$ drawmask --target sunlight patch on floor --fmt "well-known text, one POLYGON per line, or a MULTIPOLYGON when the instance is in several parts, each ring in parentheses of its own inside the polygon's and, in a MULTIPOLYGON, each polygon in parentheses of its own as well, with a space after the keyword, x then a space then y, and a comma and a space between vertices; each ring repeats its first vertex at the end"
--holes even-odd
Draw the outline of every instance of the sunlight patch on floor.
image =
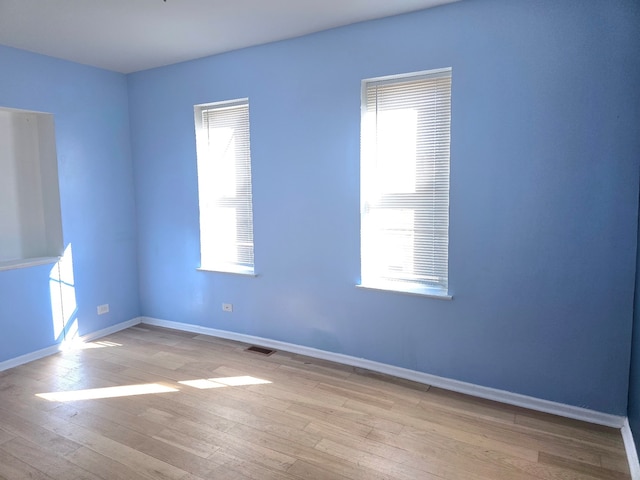
POLYGON ((228 386, 223 384, 210 381, 206 379, 196 379, 198 380, 179 381, 180 384, 188 386, 199 389, 205 389, 222 388, 228 386))
POLYGON ((270 384, 270 381, 250 376, 238 376, 236 377, 227 377, 181 381, 177 383, 200 389, 204 389, 219 388, 229 386, 240 386, 264 384, 270 384))
POLYGON ((84 342, 77 338, 76 339, 65 341, 61 344, 61 350, 66 351, 71 351, 91 349, 105 348, 110 347, 120 347, 123 345, 114 342, 106 341, 84 342))
POLYGON ((156 383, 149 384, 131 385, 70 391, 43 393, 36 394, 36 396, 50 401, 63 402, 98 399, 121 397, 160 393, 175 392, 180 391, 176 388, 156 383))
MULTIPOLYGON (((63 402, 111 398, 160 393, 176 392, 180 389, 165 384, 155 383, 148 384, 132 385, 100 388, 71 391, 66 391, 43 393, 36 394, 36 396, 50 401, 63 402)), ((243 386, 250 385, 271 384, 271 381, 249 376, 237 376, 235 377, 227 377, 178 381, 179 384, 203 390, 208 389, 243 386)), ((95 342, 110 344, 102 346, 122 346, 111 342, 95 342)), ((85 348, 102 348, 99 346, 85 348)), ((86 346, 90 344, 82 344, 86 346)))

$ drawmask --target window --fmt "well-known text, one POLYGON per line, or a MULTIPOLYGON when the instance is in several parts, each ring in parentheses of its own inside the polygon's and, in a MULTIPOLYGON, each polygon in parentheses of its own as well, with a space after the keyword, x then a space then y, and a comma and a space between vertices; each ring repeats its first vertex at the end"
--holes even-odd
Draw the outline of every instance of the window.
POLYGON ((196 141, 200 216, 201 269, 206 270, 250 274, 254 274, 254 254, 249 120, 249 107, 247 99, 195 106, 196 141))
POLYGON ((4 108, 0 108, 0 270, 55 262, 63 252, 63 240, 54 121, 53 114, 4 108))
POLYGON ((375 288, 448 297, 448 247, 451 68, 413 74, 364 80, 362 88, 361 175, 361 286, 375 288))

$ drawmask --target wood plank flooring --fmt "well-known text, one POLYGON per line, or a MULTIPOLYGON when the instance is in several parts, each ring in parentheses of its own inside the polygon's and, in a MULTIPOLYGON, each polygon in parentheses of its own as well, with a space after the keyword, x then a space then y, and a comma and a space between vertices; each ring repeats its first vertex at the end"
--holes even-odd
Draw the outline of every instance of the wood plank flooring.
POLYGON ((170 480, 318 479, 322 480, 443 479, 453 480, 630 479, 620 431, 487 401, 320 360, 282 352, 267 356, 244 351, 247 345, 206 336, 140 325, 87 345, 85 349, 67 351, 0 373, 0 479, 79 480, 157 479, 170 480), (63 392, 68 398, 49 397, 63 392))

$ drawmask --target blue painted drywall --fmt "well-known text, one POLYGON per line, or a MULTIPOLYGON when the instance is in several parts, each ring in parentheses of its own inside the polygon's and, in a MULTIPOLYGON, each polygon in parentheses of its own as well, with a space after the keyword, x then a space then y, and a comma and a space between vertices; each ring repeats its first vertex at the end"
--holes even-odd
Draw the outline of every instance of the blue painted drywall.
POLYGON ((468 1, 134 74, 128 77, 136 192, 141 311, 147 316, 246 333, 342 353, 487 386, 620 415, 626 414, 635 267, 640 153, 638 99, 638 5, 631 1, 468 1), (450 257, 451 302, 354 288, 359 276, 359 139, 361 78, 453 66, 450 257), (241 98, 250 98, 256 278, 196 271, 199 261, 197 188, 193 104, 241 98), (221 312, 222 302, 234 303, 232 314, 221 312))
MULTIPOLYGON (((96 331, 139 316, 137 285, 136 234, 133 174, 130 143, 127 82, 124 75, 88 67, 6 47, 0 45, 0 106, 54 113, 55 120, 64 239, 66 248, 70 245, 73 252, 74 282, 77 310, 72 318, 77 320, 80 334, 96 331), (96 306, 106 303, 110 304, 110 313, 97 317, 96 306)), ((55 344, 49 278, 52 264, 16 270, 0 271, 0 362, 55 344)))
MULTIPOLYGON (((637 260, 635 286, 635 296, 633 318, 632 350, 631 355, 631 361, 629 383, 628 410, 627 413, 636 446, 636 450, 640 451, 640 252, 637 252, 637 260)), ((640 245, 640 227, 638 230, 638 242, 640 245)))

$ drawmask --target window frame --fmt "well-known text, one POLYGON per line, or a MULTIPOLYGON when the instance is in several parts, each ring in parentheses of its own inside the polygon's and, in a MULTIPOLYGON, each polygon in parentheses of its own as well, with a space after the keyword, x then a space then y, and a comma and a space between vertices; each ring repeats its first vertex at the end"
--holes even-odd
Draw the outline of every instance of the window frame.
MULTIPOLYGON (((452 90, 451 92, 452 67, 410 73, 365 79, 361 82, 361 135, 360 168, 361 195, 360 280, 357 286, 362 288, 412 294, 450 300, 452 297, 449 292, 449 200, 450 170, 450 130, 452 90), (445 203, 425 204, 426 192, 435 190, 436 177, 432 177, 431 189, 425 184, 417 184, 419 177, 428 182, 428 177, 414 173, 413 179, 417 182, 412 193, 377 191, 375 207, 370 203, 372 186, 386 185, 375 182, 380 175, 378 157, 378 126, 379 118, 378 99, 374 101, 376 130, 373 134, 367 116, 371 115, 369 95, 372 88, 389 86, 401 88, 403 83, 412 86, 424 80, 444 79, 449 79, 446 118, 444 124, 447 128, 445 137, 447 146, 446 153, 446 195, 438 197, 438 202, 445 198, 445 203), (413 211, 413 220, 411 229, 413 245, 412 252, 412 269, 423 262, 415 259, 416 253, 423 250, 424 244, 416 242, 416 236, 421 235, 424 241, 426 232, 430 227, 435 233, 436 227, 447 227, 443 235, 430 234, 429 237, 445 241, 443 261, 446 265, 444 280, 432 282, 426 280, 426 271, 401 274, 394 278, 381 275, 382 269, 378 268, 377 274, 371 274, 377 269, 365 264, 367 256, 371 256, 371 243, 369 226, 371 211, 374 207, 377 212, 398 209, 405 209, 413 211), (434 217, 446 208, 446 222, 433 221, 429 227, 419 228, 415 222, 424 222, 428 216, 434 217)), ((441 165, 442 155, 431 163, 427 160, 419 161, 418 144, 426 141, 426 134, 421 140, 416 132, 416 147, 414 172, 432 166, 441 165)), ((434 142, 435 146, 441 140, 438 136, 434 142)), ((441 188, 443 183, 441 180, 437 185, 441 188)))
POLYGON ((194 105, 194 116, 197 157, 199 221, 200 265, 197 270, 204 271, 237 274, 256 277, 253 232, 253 197, 252 160, 250 150, 250 111, 248 98, 240 98, 231 100, 207 103, 194 105), (244 245, 251 251, 250 256, 251 262, 218 259, 213 261, 203 261, 204 257, 210 259, 216 256, 210 252, 206 252, 204 229, 211 228, 212 219, 208 217, 213 207, 205 199, 204 191, 207 191, 212 179, 211 175, 203 174, 203 164, 211 154, 208 139, 208 130, 203 119, 203 114, 208 111, 222 111, 235 109, 239 107, 246 107, 246 125, 241 125, 246 131, 246 146, 248 161, 246 168, 249 175, 242 176, 237 173, 240 166, 236 165, 236 173, 234 177, 236 188, 240 188, 242 195, 224 196, 217 198, 218 206, 235 209, 236 222, 235 227, 235 241, 233 245, 236 249, 236 257, 247 256, 242 254, 237 250, 244 245), (250 236, 250 243, 240 241, 240 225, 248 222, 248 227, 242 231, 250 236))

